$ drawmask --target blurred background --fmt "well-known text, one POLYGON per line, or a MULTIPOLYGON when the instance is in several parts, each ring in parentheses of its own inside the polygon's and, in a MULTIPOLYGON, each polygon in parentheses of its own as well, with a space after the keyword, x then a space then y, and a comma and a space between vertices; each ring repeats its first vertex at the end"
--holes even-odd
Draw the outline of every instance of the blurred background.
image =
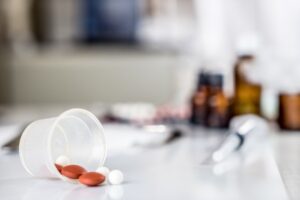
MULTIPOLYGON (((191 124, 220 128, 227 127, 229 120, 234 116, 251 113, 261 116, 278 123, 282 129, 300 130, 300 69, 298 65, 300 50, 299 24, 300 16, 298 12, 300 4, 295 0, 266 0, 262 1, 230 0, 226 2, 219 0, 53 0, 0 0, 0 101, 2 110, 31 106, 34 107, 54 105, 89 105, 93 108, 120 103, 141 103, 153 106, 156 114, 151 119, 168 117, 190 122, 191 124)), ((144 105, 138 108, 146 112, 144 105)))
MULTIPOLYGON (((21 135, 28 124, 36 120, 56 116, 70 108, 84 108, 95 114, 104 126, 108 152, 107 167, 124 170, 126 183, 124 187, 128 194, 151 195, 171 193, 173 197, 161 199, 182 199, 179 192, 188 192, 188 199, 212 199, 216 194, 217 199, 261 199, 285 199, 280 195, 286 185, 294 198, 299 200, 300 168, 300 134, 273 134, 275 133, 300 132, 300 1, 296 0, 107 0, 0 0, 0 161, 0 193, 11 199, 32 199, 59 194, 58 189, 63 197, 74 197, 91 196, 87 190, 66 191, 64 187, 52 187, 48 182, 42 187, 32 187, 40 181, 26 178, 17 151, 21 135), (262 143, 266 140, 259 137, 253 143, 252 151, 259 156, 254 159, 242 150, 256 135, 249 132, 271 135, 270 143, 274 142, 276 162, 269 151, 263 152, 272 145, 262 143), (152 178, 155 184, 143 192, 143 183, 152 178), (233 164, 225 161, 226 154, 233 154, 233 164), (215 159, 211 169, 207 164, 209 159, 215 159), (190 136, 169 144, 182 136, 190 136), (216 162, 224 158, 225 164, 216 162), (232 169, 231 174, 224 174, 232 169), (173 188, 179 189, 175 194, 173 188)), ((73 129, 69 129, 70 139, 66 137, 66 143, 52 143, 67 146, 79 130, 75 123, 73 129)), ((84 141, 74 152, 86 148, 84 141)), ((41 130, 43 134, 53 133, 41 130)), ((135 199, 129 196, 125 199, 135 199)))

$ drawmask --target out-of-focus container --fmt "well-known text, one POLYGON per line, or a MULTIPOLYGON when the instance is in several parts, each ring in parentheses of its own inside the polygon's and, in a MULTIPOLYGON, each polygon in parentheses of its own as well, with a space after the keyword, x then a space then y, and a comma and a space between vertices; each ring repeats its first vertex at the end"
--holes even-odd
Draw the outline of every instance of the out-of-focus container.
POLYGON ((206 120, 207 115, 207 111, 208 91, 208 74, 204 72, 200 72, 198 76, 198 81, 196 90, 193 95, 191 99, 191 112, 190 123, 194 125, 204 125, 206 120))
POLYGON ((297 94, 280 94, 279 97, 279 112, 278 123, 281 129, 292 130, 300 130, 300 95, 299 93, 297 94))
POLYGON ((244 73, 244 68, 247 67, 253 63, 254 59, 254 57, 250 55, 241 55, 238 59, 234 69, 235 85, 235 94, 233 108, 233 113, 236 117, 237 115, 252 114, 261 115, 261 104, 260 106, 261 95, 262 89, 260 85, 252 83, 248 80, 244 73))
POLYGON ((223 76, 220 74, 210 74, 209 79, 208 77, 209 87, 209 95, 207 103, 208 114, 206 118, 206 125, 207 127, 216 128, 227 128, 229 124, 229 122, 231 115, 231 103, 229 98, 225 96, 223 89, 223 76))

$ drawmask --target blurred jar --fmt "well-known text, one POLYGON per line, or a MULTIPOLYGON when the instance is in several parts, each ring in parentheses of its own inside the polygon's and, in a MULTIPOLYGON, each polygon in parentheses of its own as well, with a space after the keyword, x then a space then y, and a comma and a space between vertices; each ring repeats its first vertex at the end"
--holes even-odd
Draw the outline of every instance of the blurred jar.
POLYGON ((296 94, 280 94, 279 97, 279 112, 278 123, 281 129, 292 130, 300 130, 300 93, 296 94))
POLYGON ((255 58, 251 55, 241 55, 238 59, 235 66, 234 70, 235 86, 235 93, 233 109, 233 113, 235 116, 239 115, 248 114, 252 114, 261 115, 261 104, 260 106, 261 95, 262 89, 260 85, 252 83, 248 80, 247 79, 244 73, 244 68, 249 66, 253 64, 255 58))
POLYGON ((230 100, 230 99, 225 96, 223 89, 223 76, 220 74, 211 74, 208 78, 209 87, 208 88, 209 95, 207 104, 208 114, 206 120, 206 124, 208 127, 217 128, 227 128, 228 126, 231 115, 230 100))
POLYGON ((83 26, 82 29, 82 39, 86 42, 90 43, 105 42, 130 43, 136 42, 136 34, 137 26, 140 20, 140 1, 136 0, 85 0, 81 6, 83 14, 82 21, 83 26))
POLYGON ((206 120, 207 114, 207 109, 208 89, 208 74, 204 72, 200 72, 198 76, 198 81, 196 90, 193 95, 191 99, 191 112, 190 123, 194 125, 204 125, 206 120))

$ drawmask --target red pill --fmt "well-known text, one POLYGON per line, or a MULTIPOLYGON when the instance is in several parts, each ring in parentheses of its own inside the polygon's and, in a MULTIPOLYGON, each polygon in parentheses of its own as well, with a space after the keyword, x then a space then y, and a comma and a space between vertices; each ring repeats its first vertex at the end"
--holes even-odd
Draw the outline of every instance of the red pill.
POLYGON ((61 173, 61 171, 63 167, 64 166, 58 165, 60 164, 55 164, 56 169, 61 173))
POLYGON ((105 180, 105 176, 99 173, 95 172, 89 172, 85 173, 79 177, 79 182, 85 185, 90 186, 96 186, 104 182, 105 180))
POLYGON ((63 167, 61 171, 61 174, 69 178, 74 179, 78 179, 82 174, 86 172, 86 170, 82 167, 78 165, 68 165, 64 167, 63 167))

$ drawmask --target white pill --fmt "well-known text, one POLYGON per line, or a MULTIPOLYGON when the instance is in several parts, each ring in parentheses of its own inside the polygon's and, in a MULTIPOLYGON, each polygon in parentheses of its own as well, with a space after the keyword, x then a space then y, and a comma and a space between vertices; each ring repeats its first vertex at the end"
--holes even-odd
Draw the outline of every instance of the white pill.
POLYGON ((109 168, 105 167, 106 166, 102 166, 100 167, 95 171, 99 173, 100 173, 106 177, 107 177, 110 171, 109 168))
POLYGON ((113 170, 109 173, 108 178, 108 180, 110 184, 116 185, 117 184, 121 184, 123 182, 124 178, 123 173, 119 170, 113 170))
POLYGON ((70 164, 70 159, 66 156, 62 155, 60 156, 56 159, 55 164, 58 164, 62 166, 65 166, 70 164))

